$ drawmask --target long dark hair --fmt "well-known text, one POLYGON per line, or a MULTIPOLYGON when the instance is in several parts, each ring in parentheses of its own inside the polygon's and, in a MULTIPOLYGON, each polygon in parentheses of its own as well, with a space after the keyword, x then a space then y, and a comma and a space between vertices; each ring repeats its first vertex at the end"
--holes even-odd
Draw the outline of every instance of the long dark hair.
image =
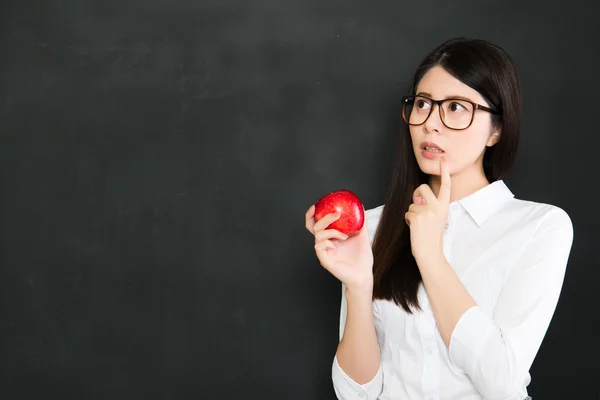
MULTIPOLYGON (((516 70, 512 60, 506 52, 498 46, 487 41, 476 39, 456 38, 443 43, 436 48, 422 61, 413 78, 409 94, 414 94, 420 80, 433 66, 440 66, 462 82, 479 92, 488 103, 499 112, 500 116, 492 118, 492 123, 500 127, 500 139, 495 145, 486 149, 483 161, 484 172, 489 182, 497 181, 506 173, 514 161, 518 145, 520 129, 520 86, 516 70)), ((421 171, 415 157, 407 124, 403 124, 396 149, 396 160, 385 200, 382 214, 373 243, 374 263, 373 271, 374 277, 373 298, 391 300, 411 314, 413 308, 420 309, 417 294, 422 278, 410 248, 410 232, 404 220, 404 215, 412 201, 412 195, 418 186, 428 182, 429 176, 421 171)))

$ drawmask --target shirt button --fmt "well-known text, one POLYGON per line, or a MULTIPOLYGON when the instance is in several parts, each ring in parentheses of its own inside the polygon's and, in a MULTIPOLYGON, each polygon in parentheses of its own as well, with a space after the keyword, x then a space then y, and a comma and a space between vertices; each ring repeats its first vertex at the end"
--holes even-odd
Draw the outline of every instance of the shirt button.
POLYGON ((429 347, 426 349, 427 353, 431 354, 432 352, 432 351, 431 347, 429 347))
POLYGON ((449 227, 449 223, 446 223, 444 227, 444 229, 448 229, 449 227))

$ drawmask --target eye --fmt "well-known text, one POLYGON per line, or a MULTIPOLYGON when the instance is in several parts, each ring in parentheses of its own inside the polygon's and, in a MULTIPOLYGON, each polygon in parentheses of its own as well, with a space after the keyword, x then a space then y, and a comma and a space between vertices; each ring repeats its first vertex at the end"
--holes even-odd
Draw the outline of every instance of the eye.
POLYGON ((429 107, 430 105, 426 100, 422 99, 416 99, 415 103, 417 108, 420 109, 425 109, 429 107))
POLYGON ((467 108, 466 106, 458 102, 451 102, 448 107, 448 109, 452 112, 458 112, 466 110, 467 108))

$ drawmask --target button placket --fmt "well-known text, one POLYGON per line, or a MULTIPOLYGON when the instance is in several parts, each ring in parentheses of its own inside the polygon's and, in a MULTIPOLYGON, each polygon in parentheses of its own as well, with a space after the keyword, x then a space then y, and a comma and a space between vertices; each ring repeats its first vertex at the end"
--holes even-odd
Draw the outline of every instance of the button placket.
POLYGON ((447 260, 450 260, 451 248, 451 240, 452 226, 452 222, 450 218, 450 211, 447 223, 445 225, 443 239, 443 252, 447 260))
POLYGON ((437 390, 439 383, 439 378, 438 373, 440 360, 434 355, 437 355, 436 340, 435 341, 436 324, 435 319, 432 313, 419 313, 419 334, 421 343, 421 347, 424 355, 423 364, 422 381, 421 381, 423 392, 433 396, 437 396, 437 390))

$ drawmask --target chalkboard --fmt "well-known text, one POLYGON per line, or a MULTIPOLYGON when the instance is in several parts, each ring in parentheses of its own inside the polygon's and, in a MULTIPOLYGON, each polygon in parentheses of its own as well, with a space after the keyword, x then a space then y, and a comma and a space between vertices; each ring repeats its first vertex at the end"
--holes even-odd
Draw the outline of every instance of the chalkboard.
POLYGON ((573 220, 575 237, 563 293, 552 324, 533 367, 530 392, 535 399, 597 398, 598 348, 593 324, 598 322, 596 283, 599 279, 596 239, 599 213, 595 203, 599 187, 594 149, 597 145, 599 30, 591 2, 431 2, 152 0, 26 2, 6 0, 0 9, 0 399, 243 399, 247 398, 334 399, 330 368, 338 340, 340 284, 318 264, 303 213, 324 193, 346 187, 359 195, 368 209, 382 204, 392 165, 394 139, 399 123, 399 102, 419 61, 441 41, 458 36, 488 39, 504 47, 515 59, 523 86, 523 133, 517 163, 505 181, 517 197, 554 204, 566 210, 573 220))

